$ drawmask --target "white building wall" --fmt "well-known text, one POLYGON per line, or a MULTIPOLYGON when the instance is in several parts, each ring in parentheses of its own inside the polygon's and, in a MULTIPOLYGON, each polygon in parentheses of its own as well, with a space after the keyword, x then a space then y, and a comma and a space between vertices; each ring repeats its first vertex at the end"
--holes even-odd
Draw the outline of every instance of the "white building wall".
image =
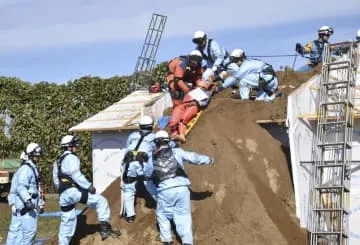
POLYGON ((93 182, 95 187, 99 193, 102 193, 114 180, 120 176, 120 168, 121 164, 124 154, 123 152, 126 145, 126 141, 128 136, 132 131, 128 130, 127 131, 117 132, 114 131, 101 133, 97 132, 92 134, 92 143, 93 151, 92 149, 93 171, 93 182))
MULTIPOLYGON (((300 221, 301 227, 310 229, 310 222, 309 217, 310 211, 310 187, 312 176, 311 174, 312 168, 311 164, 302 162, 313 161, 313 152, 317 128, 316 127, 317 121, 316 116, 317 108, 319 76, 315 76, 288 97, 287 116, 287 122, 291 155, 292 172, 293 176, 296 202, 296 214, 300 221)), ((360 165, 359 168, 353 168, 351 178, 350 207, 350 245, 360 244, 360 165)), ((360 119, 356 119, 354 126, 353 146, 352 153, 352 159, 356 161, 360 161, 360 119)), ((357 80, 357 91, 355 102, 356 107, 355 110, 359 111, 360 95, 360 78, 358 69, 357 80)), ((330 76, 337 78, 336 72, 332 72, 330 76)))

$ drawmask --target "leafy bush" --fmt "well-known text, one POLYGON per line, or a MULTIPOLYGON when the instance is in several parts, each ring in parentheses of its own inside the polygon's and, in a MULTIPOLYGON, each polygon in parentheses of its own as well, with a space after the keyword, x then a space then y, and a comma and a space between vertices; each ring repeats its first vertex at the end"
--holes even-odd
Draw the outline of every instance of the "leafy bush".
MULTIPOLYGON (((61 137, 67 134, 69 128, 81 122, 90 116, 118 101, 128 94, 128 77, 114 77, 107 79, 87 76, 61 85, 53 83, 43 82, 35 84, 24 82, 17 78, 0 77, 0 115, 2 115, 0 122, 0 126, 1 132, 4 132, 4 128, 9 127, 9 131, 10 137, 6 137, 4 133, 0 133, 0 158, 18 158, 22 150, 24 150, 27 144, 31 142, 39 143, 43 147, 44 155, 39 164, 42 171, 43 181, 48 190, 52 186, 51 173, 53 160, 60 154, 60 149, 59 145, 61 137), (7 122, 4 119, 4 114, 11 118, 11 123, 6 126, 7 122)), ((84 142, 78 153, 81 159, 82 165, 82 169, 87 176, 91 178, 91 134, 83 132, 80 136, 84 142)))
MULTIPOLYGON (((0 77, 0 131, 5 132, 8 128, 10 136, 0 132, 0 158, 18 158, 28 143, 33 142, 39 143, 43 147, 44 155, 39 164, 42 172, 42 177, 47 191, 51 191, 52 183, 51 174, 53 161, 61 152, 59 145, 62 137, 67 134, 69 129, 124 97, 130 92, 129 85, 129 81, 130 77, 114 77, 107 79, 103 79, 96 77, 87 76, 64 84, 59 84, 44 82, 33 84, 22 81, 17 78, 0 77), (11 118, 10 124, 4 119, 4 115, 11 118)), ((82 171, 91 179, 92 168, 91 157, 91 133, 80 133, 83 143, 78 153, 81 160, 82 171)), ((167 62, 163 62, 156 66, 151 75, 151 81, 163 83, 166 79, 166 70, 167 62)))

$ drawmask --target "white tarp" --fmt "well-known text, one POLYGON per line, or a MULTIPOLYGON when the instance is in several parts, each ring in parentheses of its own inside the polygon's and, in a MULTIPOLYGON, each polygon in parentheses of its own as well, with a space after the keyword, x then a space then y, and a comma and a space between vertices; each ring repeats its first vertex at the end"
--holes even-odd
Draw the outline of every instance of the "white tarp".
MULTIPOLYGON (((120 176, 120 167, 124 154, 124 149, 128 135, 133 131, 127 131, 119 132, 93 133, 92 142, 93 178, 93 182, 95 187, 99 193, 102 193, 114 180, 120 176)), ((120 185, 119 187, 119 196, 120 194, 120 185)))
POLYGON ((312 143, 314 135, 314 129, 316 133, 316 128, 310 121, 298 117, 299 115, 306 116, 311 116, 312 114, 316 114, 316 104, 318 92, 316 88, 316 84, 319 80, 319 76, 315 76, 295 91, 288 97, 287 114, 287 123, 289 138, 291 157, 291 162, 295 193, 296 209, 296 215, 300 220, 300 224, 303 228, 307 227, 307 218, 308 214, 307 212, 309 197, 310 165, 301 163, 303 162, 312 160, 312 143))
MULTIPOLYGON (((291 156, 292 172, 294 183, 296 206, 296 214, 300 221, 301 228, 310 228, 309 211, 311 172, 311 164, 303 162, 309 162, 314 160, 312 150, 316 135, 316 120, 318 92, 319 76, 315 76, 301 87, 295 91, 288 97, 287 113, 287 122, 289 137, 291 156)), ((350 245, 360 244, 360 209, 360 170, 353 168, 351 178, 350 209, 350 245)), ((352 154, 352 159, 359 161, 360 159, 360 118, 355 119, 352 154)), ((357 79, 357 83, 355 105, 355 111, 360 112, 359 98, 360 96, 359 89, 360 85, 359 72, 358 70, 357 79)), ((337 76, 335 71, 330 74, 335 80, 337 76)))
POLYGON ((147 115, 155 117, 161 116, 164 109, 172 107, 172 105, 169 93, 150 93, 147 91, 136 91, 96 114, 70 129, 70 131, 108 131, 132 128, 139 120, 142 115, 147 115), (154 103, 156 104, 156 110, 152 111, 154 103), (147 113, 143 111, 148 111, 147 113))

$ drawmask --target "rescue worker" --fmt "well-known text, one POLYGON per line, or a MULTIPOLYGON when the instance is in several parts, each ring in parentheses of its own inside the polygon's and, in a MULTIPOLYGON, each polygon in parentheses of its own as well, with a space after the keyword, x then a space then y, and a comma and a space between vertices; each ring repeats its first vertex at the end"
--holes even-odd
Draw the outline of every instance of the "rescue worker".
POLYGON ((216 161, 208 156, 186 151, 178 147, 173 149, 169 144, 170 138, 166 131, 161 130, 156 133, 155 140, 157 148, 153 153, 153 165, 148 165, 152 167, 144 172, 151 175, 157 187, 157 200, 156 215, 160 230, 160 237, 162 244, 172 244, 171 227, 170 221, 173 220, 175 224, 177 233, 180 237, 183 245, 193 245, 192 222, 191 212, 190 189, 189 191, 190 182, 184 170, 184 163, 188 162, 195 165, 208 165, 212 164, 216 161))
MULTIPOLYGON (((207 68, 207 64, 206 60, 202 58, 201 66, 202 70, 202 73, 204 73, 204 72, 207 68)), ((190 55, 194 55, 202 57, 202 55, 200 51, 196 49, 192 51, 191 51, 190 55)))
POLYGON ((203 80, 209 80, 209 77, 212 76, 217 77, 215 76, 225 69, 225 67, 230 61, 228 52, 223 48, 214 40, 208 38, 205 32, 201 31, 195 31, 192 41, 196 45, 196 49, 200 51, 202 55, 202 57, 206 62, 206 69, 203 74, 203 80))
POLYGON ((323 26, 318 29, 318 39, 311 41, 304 46, 306 47, 303 47, 300 43, 296 43, 296 52, 303 56, 306 54, 309 54, 307 65, 306 65, 297 70, 299 71, 308 71, 312 70, 315 66, 322 62, 322 57, 324 46, 325 44, 329 43, 329 39, 330 37, 334 32, 333 28, 332 28, 328 26, 323 26))
POLYGON ((199 111, 207 106, 209 102, 212 93, 211 89, 213 84, 207 82, 203 80, 198 80, 196 83, 196 87, 188 93, 185 97, 183 101, 180 105, 173 109, 172 114, 170 121, 171 135, 172 138, 183 143, 186 142, 185 135, 188 123, 196 116, 199 111))
MULTIPOLYGON (((40 195, 39 190, 39 176, 38 163, 42 154, 42 149, 37 143, 31 143, 26 146, 25 153, 29 159, 26 159, 23 155, 23 163, 16 172, 13 185, 15 186, 12 192, 14 194, 16 211, 13 207, 13 213, 15 213, 20 220, 21 231, 20 232, 21 240, 20 244, 25 245, 34 244, 37 231, 37 222, 39 202, 40 195)), ((14 197, 10 197, 11 200, 14 197)))
POLYGON ((168 67, 168 72, 167 81, 170 92, 173 104, 174 108, 181 103, 185 95, 191 88, 196 81, 202 77, 202 57, 198 54, 193 55, 182 56, 175 58, 169 62, 168 67))
POLYGON ((156 135, 152 132, 154 123, 153 119, 148 116, 144 116, 140 119, 139 126, 139 130, 130 134, 127 140, 125 158, 124 156, 122 167, 123 178, 122 193, 123 210, 122 215, 125 215, 128 223, 134 222, 136 215, 134 207, 136 191, 136 184, 139 179, 144 180, 144 184, 147 190, 155 201, 156 199, 156 188, 151 180, 147 181, 143 179, 144 175, 143 170, 144 164, 148 164, 152 157, 152 152, 155 147, 154 139, 156 135))
MULTIPOLYGON (((9 227, 9 231, 8 231, 6 244, 9 245, 21 245, 22 236, 21 223, 21 219, 16 207, 16 203, 15 200, 16 194, 15 189, 18 183, 17 176, 17 172, 15 172, 12 178, 11 183, 10 189, 8 197, 8 203, 11 209, 12 216, 11 218, 11 222, 9 227)), ((23 151, 20 156, 21 164, 22 166, 28 158, 24 151, 23 151)))
POLYGON ((234 49, 231 54, 231 64, 227 68, 228 77, 225 80, 223 84, 220 82, 216 88, 215 93, 217 93, 226 88, 231 87, 237 84, 239 85, 239 95, 232 98, 239 98, 243 100, 248 100, 250 97, 250 88, 257 88, 258 90, 257 95, 255 100, 262 100, 265 102, 271 102, 276 96, 275 92, 278 87, 278 80, 275 72, 272 66, 260 60, 254 59, 247 59, 244 51, 240 49, 234 49))
POLYGON ((90 208, 95 208, 97 213, 100 224, 100 234, 103 241, 110 236, 119 237, 121 232, 117 230, 113 230, 109 222, 110 216, 110 211, 107 200, 102 195, 96 194, 96 189, 86 178, 80 171, 80 160, 76 153, 77 149, 81 143, 78 137, 71 135, 65 135, 61 141, 61 146, 64 151, 60 157, 55 161, 53 169, 53 179, 56 190, 58 191, 60 195, 59 202, 61 210, 61 220, 58 237, 60 245, 69 244, 75 232, 77 220, 75 209, 76 203, 81 203, 85 204, 90 208))

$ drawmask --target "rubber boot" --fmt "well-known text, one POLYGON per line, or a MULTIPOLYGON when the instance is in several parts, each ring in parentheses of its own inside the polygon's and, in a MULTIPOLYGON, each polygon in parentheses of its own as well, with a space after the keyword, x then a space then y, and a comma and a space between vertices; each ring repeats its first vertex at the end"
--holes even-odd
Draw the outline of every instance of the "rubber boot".
POLYGON ((111 236, 114 237, 119 237, 121 234, 119 230, 113 230, 110 224, 110 223, 103 221, 104 222, 100 222, 100 226, 101 230, 100 233, 102 240, 104 240, 111 236))
POLYGON ((126 217, 127 222, 129 223, 133 223, 135 220, 136 216, 134 215, 135 216, 126 217))

